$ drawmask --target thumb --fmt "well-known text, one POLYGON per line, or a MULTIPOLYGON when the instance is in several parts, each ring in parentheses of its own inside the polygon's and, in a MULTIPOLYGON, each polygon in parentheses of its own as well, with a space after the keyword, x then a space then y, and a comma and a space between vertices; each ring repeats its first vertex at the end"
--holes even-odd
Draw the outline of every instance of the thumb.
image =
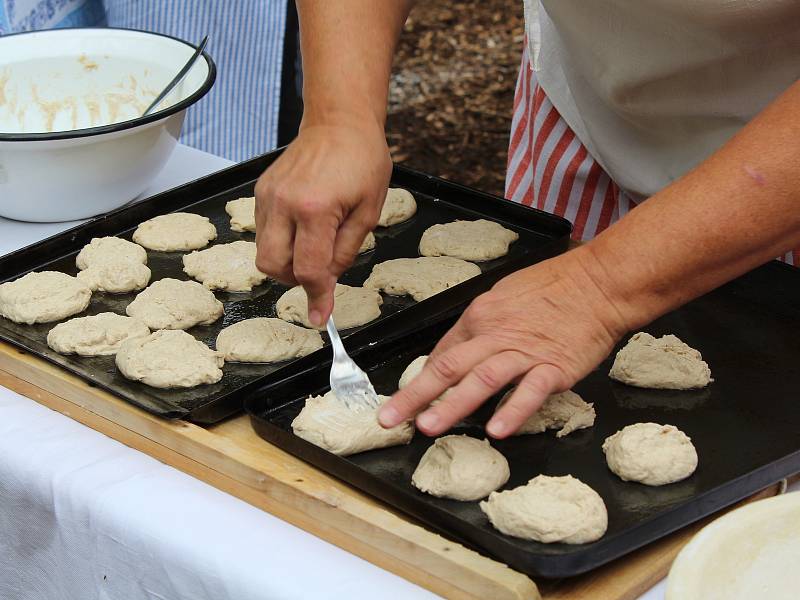
POLYGON ((308 317, 312 326, 319 328, 324 326, 334 307, 334 293, 336 282, 336 278, 332 275, 322 280, 317 280, 302 284, 305 290, 308 298, 308 317))

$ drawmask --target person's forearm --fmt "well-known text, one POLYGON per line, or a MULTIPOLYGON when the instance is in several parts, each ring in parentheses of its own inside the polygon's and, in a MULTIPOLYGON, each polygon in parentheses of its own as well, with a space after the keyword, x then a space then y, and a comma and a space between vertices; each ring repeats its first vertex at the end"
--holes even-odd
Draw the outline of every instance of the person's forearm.
POLYGON ((579 249, 577 256, 590 276, 599 283, 630 329, 640 327, 660 315, 791 249, 800 247, 800 83, 795 83, 723 147, 695 169, 651 198, 597 238, 579 249))
POLYGON ((297 5, 299 17, 304 79, 304 122, 318 122, 350 115, 373 116, 382 128, 385 120, 389 78, 395 46, 403 25, 412 5, 412 0, 338 0, 334 1, 298 0, 297 5))

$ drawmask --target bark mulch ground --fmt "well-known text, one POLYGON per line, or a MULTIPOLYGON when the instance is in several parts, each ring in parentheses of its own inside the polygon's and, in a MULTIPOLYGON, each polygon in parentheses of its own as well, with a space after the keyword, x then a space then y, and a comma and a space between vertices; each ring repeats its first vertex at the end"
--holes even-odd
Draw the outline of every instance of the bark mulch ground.
POLYGON ((523 45, 524 25, 521 0, 429 0, 417 4, 406 24, 395 60, 390 90, 387 136, 394 161, 499 195, 503 194, 507 148, 515 84, 523 45))

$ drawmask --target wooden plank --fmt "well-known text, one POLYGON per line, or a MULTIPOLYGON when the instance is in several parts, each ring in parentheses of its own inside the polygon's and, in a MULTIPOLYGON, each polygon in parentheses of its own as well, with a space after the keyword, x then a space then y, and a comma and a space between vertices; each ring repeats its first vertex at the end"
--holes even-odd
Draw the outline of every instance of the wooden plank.
MULTIPOLYGON (((165 421, 136 408, 45 361, 0 342, 0 384, 187 473, 446 598, 540 599, 538 586, 523 574, 433 533, 399 513, 262 440, 253 431, 246 416, 239 416, 206 428, 180 421, 165 421)), ((575 600, 585 598, 623 600, 637 597, 666 575, 673 559, 705 521, 677 533, 587 575, 567 580, 539 582, 545 600, 575 600)), ((772 488, 757 496, 775 494, 772 488)))

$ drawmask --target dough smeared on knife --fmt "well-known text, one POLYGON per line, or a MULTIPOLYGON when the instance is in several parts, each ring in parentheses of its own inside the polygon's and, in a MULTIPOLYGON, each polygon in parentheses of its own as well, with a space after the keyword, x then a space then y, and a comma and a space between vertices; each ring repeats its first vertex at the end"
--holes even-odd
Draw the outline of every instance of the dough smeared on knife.
POLYGON ((225 211, 231 216, 230 225, 232 230, 238 232, 256 232, 255 213, 255 197, 243 197, 238 199, 227 202, 225 206, 225 211))
POLYGON ((696 450, 689 437, 674 426, 654 423, 638 423, 626 427, 606 439, 602 446, 609 468, 622 479, 626 481, 634 481, 653 486, 664 485, 685 479, 695 472, 698 462, 698 456, 696 450))
MULTIPOLYGON (((412 422, 406 422, 390 429, 384 429, 377 421, 377 409, 351 410, 330 391, 323 396, 312 396, 307 399, 304 407, 291 424, 294 434, 336 455, 345 456, 379 448, 408 444, 413 436, 414 430, 412 422)), ((378 395, 381 405, 390 397, 378 395)))
POLYGON ((414 196, 407 190, 400 188, 389 188, 378 220, 378 225, 382 227, 386 227, 406 221, 412 217, 417 212, 417 205, 414 196))
POLYGON ((525 485, 507 491, 491 493, 488 499, 480 503, 480 508, 487 516, 494 527, 506 535, 546 543, 562 542, 569 544, 581 544, 595 541, 603 536, 607 530, 608 518, 606 507, 602 499, 592 488, 570 475, 558 477, 539 475, 525 485))
POLYGON ((76 354, 82 356, 97 356, 112 355, 116 353, 123 342, 132 338, 148 336, 150 332, 149 328, 140 320, 108 312, 95 315, 75 318, 57 325, 48 333, 47 342, 49 347, 62 354, 76 354))
POLYGON ((31 324, 57 321, 81 312, 87 308, 93 291, 86 284, 75 277, 56 271, 31 272, 16 280, 0 284, 0 315, 18 323, 31 324))
POLYGON ((412 484, 421 491, 437 497, 442 497, 465 501, 477 500, 485 497, 506 483, 511 475, 508 463, 504 456, 490 445, 487 439, 481 440, 464 435, 448 435, 435 440, 433 444, 426 450, 412 476, 412 484))
POLYGON ((703 360, 700 352, 686 344, 675 335, 667 335, 657 338, 645 332, 640 332, 633 335, 629 341, 617 354, 609 375, 613 379, 635 387, 659 389, 696 389, 705 387, 713 381, 708 364, 703 360))
POLYGON ((122 343, 116 355, 116 365, 125 377, 158 388, 185 388, 218 382, 223 376, 222 368, 224 361, 222 354, 213 350, 184 331, 162 330, 146 336, 129 339, 122 343))
POLYGON ((459 220, 444 224, 436 224, 429 228, 423 233, 419 246, 420 255, 433 257, 440 256, 448 256, 469 261, 486 261, 504 256, 508 253, 510 244, 518 239, 519 235, 497 223, 483 219, 472 221, 459 220))
POLYGON ((216 342, 217 351, 222 352, 226 361, 273 363, 304 356, 323 347, 323 341, 318 331, 297 326, 280 319, 263 317, 243 320, 223 329, 218 336, 216 342))
MULTIPOLYGON (((514 435, 534 434, 541 433, 549 429, 559 429, 555 437, 563 437, 579 429, 588 428, 594 425, 596 414, 593 404, 587 403, 575 392, 570 390, 563 392, 549 395, 537 412, 530 416, 517 431, 514 435)), ((514 390, 513 389, 506 393, 498 404, 497 410, 509 399, 514 390)))
MULTIPOLYGON (((336 326, 340 330, 351 328, 365 324, 376 319, 380 316, 380 307, 383 301, 378 292, 360 287, 354 287, 337 283, 334 292, 334 308, 333 315, 336 326)), ((312 327, 308 317, 308 300, 305 290, 300 286, 296 286, 283 294, 276 303, 276 311, 279 318, 287 321, 299 323, 307 327, 312 327)))
POLYGON ((201 282, 206 287, 212 290, 223 290, 231 292, 245 292, 262 283, 267 279, 267 275, 258 270, 255 264, 257 250, 255 242, 243 241, 236 241, 231 243, 215 245, 207 249, 192 252, 183 256, 184 272, 201 282))
POLYGON ((415 301, 421 301, 480 274, 482 270, 476 264, 450 257, 422 257, 420 258, 404 258, 388 260, 374 266, 370 275, 364 283, 364 287, 381 291, 393 296, 411 295, 415 301))
POLYGON ((223 304, 217 300, 213 293, 197 282, 166 278, 155 282, 141 292, 136 297, 125 309, 128 316, 139 318, 152 330, 167 329, 187 329, 197 325, 213 324, 224 312, 223 304))
POLYGON ((140 224, 135 231, 132 237, 133 241, 149 249, 159 251, 180 251, 195 250, 206 246, 217 237, 217 230, 207 217, 191 213, 178 212, 157 216, 140 224))

